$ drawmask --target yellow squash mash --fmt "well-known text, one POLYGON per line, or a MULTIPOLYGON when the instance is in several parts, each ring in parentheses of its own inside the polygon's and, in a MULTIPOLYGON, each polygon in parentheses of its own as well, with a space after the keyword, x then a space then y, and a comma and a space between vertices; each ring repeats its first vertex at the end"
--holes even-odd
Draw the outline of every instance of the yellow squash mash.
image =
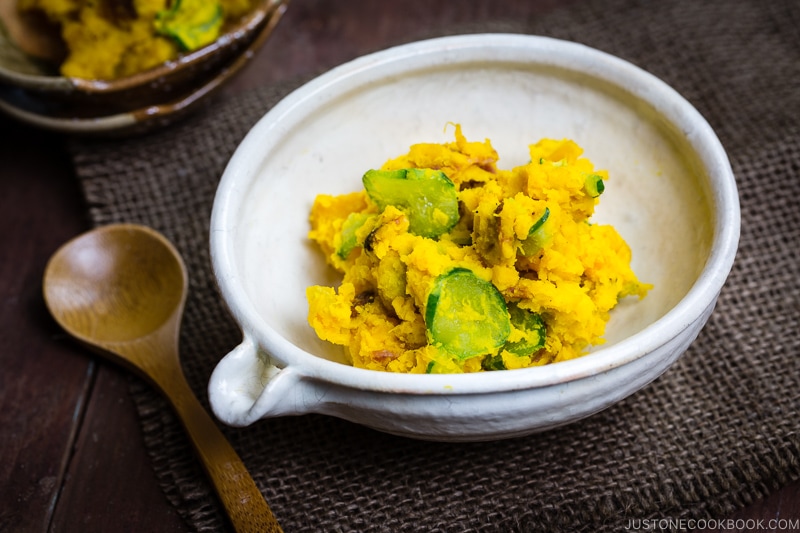
POLYGON ((41 13, 59 28, 67 50, 67 56, 60 66, 61 73, 68 77, 111 80, 143 71, 175 58, 182 52, 196 49, 216 40, 224 22, 237 20, 251 9, 253 0, 93 0, 18 0, 18 8, 23 12, 41 13))
POLYGON ((457 125, 454 143, 413 145, 408 153, 365 175, 365 190, 338 196, 318 195, 310 213, 310 238, 318 244, 330 265, 344 275, 340 287, 313 286, 308 288, 309 322, 320 338, 345 347, 354 367, 408 373, 440 373, 523 368, 580 357, 589 345, 601 343, 610 310, 625 296, 643 297, 651 286, 640 283, 630 266, 631 251, 613 227, 589 222, 608 175, 581 156, 582 150, 574 141, 544 139, 529 147, 531 163, 505 171, 497 167, 498 155, 489 142, 468 142, 457 125), (408 186, 428 187, 407 201, 402 197, 408 186))

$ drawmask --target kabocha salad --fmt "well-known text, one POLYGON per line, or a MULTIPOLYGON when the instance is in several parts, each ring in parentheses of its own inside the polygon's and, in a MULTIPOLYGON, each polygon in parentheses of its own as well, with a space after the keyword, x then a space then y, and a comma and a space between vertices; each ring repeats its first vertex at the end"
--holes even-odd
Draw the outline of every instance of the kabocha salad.
POLYGON ((147 70, 167 61, 177 58, 179 54, 196 50, 215 41, 219 36, 224 24, 237 20, 252 10, 256 0, 132 0, 125 2, 106 0, 17 0, 17 6, 22 15, 35 16, 40 15, 56 26, 67 49, 67 54, 59 68, 63 76, 91 79, 115 79, 147 70))
POLYGON ((544 139, 529 147, 531 163, 509 170, 497 169, 498 155, 489 141, 468 142, 456 124, 454 142, 443 144, 415 144, 407 154, 387 162, 379 170, 368 170, 363 177, 364 190, 337 196, 318 194, 311 210, 309 237, 320 246, 329 264, 344 275, 340 287, 311 286, 307 290, 310 324, 321 339, 344 346, 354 367, 412 373, 452 373, 523 368, 580 357, 589 345, 601 343, 610 310, 625 296, 644 297, 651 285, 641 283, 630 268, 631 250, 613 227, 589 222, 609 175, 581 156, 582 150, 574 141, 544 139))

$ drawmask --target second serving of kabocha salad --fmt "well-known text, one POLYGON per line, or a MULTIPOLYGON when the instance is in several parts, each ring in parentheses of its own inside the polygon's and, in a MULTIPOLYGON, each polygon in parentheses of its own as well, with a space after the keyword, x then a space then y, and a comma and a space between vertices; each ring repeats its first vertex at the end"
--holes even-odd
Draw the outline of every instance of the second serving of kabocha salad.
POLYGON ((639 281, 630 266, 631 250, 613 227, 589 221, 609 176, 606 171, 596 170, 574 141, 544 139, 529 147, 530 163, 506 171, 497 167, 498 155, 490 141, 469 142, 455 125, 455 141, 443 144, 417 143, 405 154, 363 174, 363 190, 336 196, 319 194, 310 213, 310 238, 317 243, 331 266, 344 274, 340 287, 312 286, 307 289, 309 323, 321 339, 344 346, 354 367, 405 373, 454 373, 524 368, 580 357, 590 345, 601 343, 610 310, 625 296, 644 297, 650 286, 639 281))
POLYGON ((225 24, 236 22, 254 9, 257 0, 133 0, 126 2, 106 0, 17 0, 17 8, 23 16, 42 17, 53 25, 66 48, 66 54, 59 66, 60 74, 76 78, 110 80, 135 74, 177 58, 179 54, 194 51, 215 41, 220 35, 225 24))

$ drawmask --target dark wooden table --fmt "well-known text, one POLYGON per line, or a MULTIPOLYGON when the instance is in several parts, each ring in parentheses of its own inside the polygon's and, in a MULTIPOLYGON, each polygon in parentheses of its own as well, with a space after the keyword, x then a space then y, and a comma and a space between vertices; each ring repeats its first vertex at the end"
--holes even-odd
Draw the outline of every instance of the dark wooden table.
MULTIPOLYGON (((159 487, 141 437, 138 421, 123 370, 94 358, 69 340, 49 316, 41 296, 41 279, 47 259, 60 244, 90 227, 85 208, 62 135, 35 130, 0 116, 0 215, 2 262, 0 266, 0 494, 0 532, 182 532, 188 530, 159 487)), ((439 26, 466 23, 490 16, 528 17, 553 8, 558 2, 550 0, 488 0, 455 2, 446 0, 405 0, 399 3, 374 0, 295 0, 270 41, 220 97, 224 98, 257 85, 308 74, 408 39, 409 34, 423 35, 439 26)), ((800 518, 800 484, 796 483, 726 518, 742 519, 800 518)))

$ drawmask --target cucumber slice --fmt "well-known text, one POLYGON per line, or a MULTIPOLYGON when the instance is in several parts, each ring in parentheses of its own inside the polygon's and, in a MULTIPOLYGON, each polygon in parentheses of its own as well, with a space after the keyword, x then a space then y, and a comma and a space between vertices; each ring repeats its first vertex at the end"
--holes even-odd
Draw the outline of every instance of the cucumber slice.
POLYGON ((546 336, 546 328, 542 317, 538 314, 525 309, 521 308, 515 304, 509 304, 508 309, 511 323, 516 329, 521 330, 524 334, 524 338, 519 341, 505 343, 505 350, 518 356, 529 356, 544 347, 546 336))
POLYGON ((494 353, 504 345, 511 331, 509 315, 503 297, 494 285, 478 277, 470 270, 463 268, 456 268, 436 278, 427 300, 425 320, 430 342, 450 354, 461 360, 465 360, 478 355, 494 353))
POLYGON ((498 354, 499 355, 487 355, 483 360, 481 364, 482 369, 487 371, 498 370, 505 370, 507 369, 503 360, 502 355, 498 354))
POLYGON ((424 237, 435 238, 447 232, 455 226, 459 219, 457 192, 454 184, 443 172, 429 169, 401 169, 393 171, 371 170, 364 175, 362 180, 367 193, 374 203, 382 210, 388 205, 392 205, 405 212, 409 219, 409 232, 424 237))
POLYGON ((603 193, 604 189, 604 183, 601 176, 594 174, 588 174, 585 179, 584 190, 589 197, 595 198, 599 197, 603 193))
POLYGON ((183 52, 195 50, 213 42, 218 38, 224 18, 222 5, 219 1, 199 0, 174 0, 170 9, 158 12, 154 22, 157 32, 174 39, 183 52))
POLYGON ((370 217, 371 215, 363 213, 350 213, 343 223, 341 231, 341 241, 336 251, 337 255, 342 259, 346 259, 354 248, 359 244, 357 240, 356 233, 370 217))
POLYGON ((548 223, 550 216, 550 210, 546 207, 542 215, 537 219, 529 230, 527 238, 521 242, 521 249, 522 255, 528 257, 535 254, 550 242, 552 238, 552 224, 548 223))

